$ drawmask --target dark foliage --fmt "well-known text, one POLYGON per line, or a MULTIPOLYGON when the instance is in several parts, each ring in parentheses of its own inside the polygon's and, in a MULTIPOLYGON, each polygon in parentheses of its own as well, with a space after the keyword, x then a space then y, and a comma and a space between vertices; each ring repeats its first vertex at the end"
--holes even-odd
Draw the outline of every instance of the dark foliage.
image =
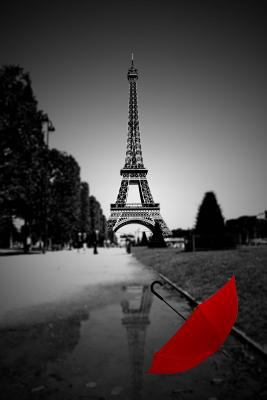
POLYGON ((24 72, 22 68, 18 66, 5 66, 0 69, 0 163, 1 170, 0 179, 0 205, 2 214, 11 215, 15 215, 22 218, 29 224, 37 224, 41 222, 42 206, 42 187, 44 171, 44 159, 45 147, 42 129, 43 113, 38 109, 36 100, 33 94, 29 74, 24 72))
POLYGON ((147 246, 148 244, 148 240, 145 232, 143 232, 141 241, 139 245, 142 246, 147 246))
POLYGON ((80 218, 79 231, 84 233, 89 234, 91 230, 90 221, 90 209, 89 190, 89 186, 87 182, 81 182, 80 195, 80 218))
POLYGON ((255 216, 241 216, 240 218, 233 219, 226 221, 226 229, 228 233, 232 236, 237 244, 247 244, 252 243, 258 238, 267 238, 267 221, 264 219, 259 219, 255 216))
POLYGON ((175 237, 180 238, 188 236, 190 234, 191 230, 187 229, 178 228, 173 230, 172 231, 172 237, 175 237))
POLYGON ((48 236, 52 239, 52 243, 63 244, 71 240, 79 230, 80 216, 80 168, 77 162, 72 156, 54 149, 49 151, 49 163, 48 210, 48 236))
POLYGON ((10 242, 11 234, 14 229, 12 225, 12 220, 10 216, 1 216, 0 214, 0 247, 3 248, 8 248, 10 244, 10 242))
POLYGON ((100 204, 94 196, 90 196, 89 200, 90 202, 90 223, 91 233, 89 239, 91 245, 94 241, 95 239, 95 233, 97 230, 98 242, 101 246, 102 245, 104 240, 107 236, 106 219, 104 215, 100 204))
POLYGON ((48 125, 50 121, 47 115, 38 109, 38 105, 33 93, 30 77, 20 66, 9 65, 0 68, 0 219, 1 223, 0 234, 0 246, 8 246, 12 241, 12 236, 15 240, 23 241, 26 249, 26 237, 30 237, 33 243, 41 239, 46 244, 51 241, 60 248, 64 243, 77 241, 78 232, 84 232, 88 238, 95 228, 99 230, 102 240, 106 237, 106 222, 99 203, 95 200, 90 203, 89 194, 89 185, 85 182, 80 183, 80 167, 72 156, 54 149, 50 150, 44 140, 43 127, 50 131, 53 129, 52 124, 48 125), (20 234, 14 227, 13 221, 14 217, 24 221, 20 234))
POLYGON ((196 223, 195 229, 194 236, 192 236, 192 248, 199 249, 220 249, 226 247, 226 241, 224 219, 219 205, 216 198, 215 194, 212 192, 207 192, 204 196, 203 200, 199 208, 196 223))
POLYGON ((207 192, 204 196, 203 200, 199 208, 197 218, 195 229, 196 233, 201 235, 218 234, 222 234, 224 231, 224 219, 219 205, 218 204, 215 194, 212 192, 207 192))
POLYGON ((165 243, 161 228, 159 223, 157 222, 156 221, 154 228, 153 234, 150 241, 149 242, 149 247, 155 248, 166 247, 166 243, 165 243))

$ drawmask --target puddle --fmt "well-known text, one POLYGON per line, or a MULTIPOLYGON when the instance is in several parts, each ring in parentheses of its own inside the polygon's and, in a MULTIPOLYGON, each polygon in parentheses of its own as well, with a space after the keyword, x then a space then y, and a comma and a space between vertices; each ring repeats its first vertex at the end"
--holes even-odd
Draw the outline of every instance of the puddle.
MULTIPOLYGON (((125 269, 121 266, 118 272, 112 270, 111 283, 95 286, 93 291, 88 287, 88 295, 83 294, 77 304, 73 304, 68 313, 63 311, 63 306, 56 306, 51 318, 37 323, 30 322, 16 326, 1 329, 0 341, 1 351, 0 367, 1 379, 1 395, 3 399, 49 399, 53 400, 100 399, 136 400, 215 399, 241 399, 260 398, 262 390, 255 376, 261 374, 251 359, 244 359, 239 363, 237 358, 229 358, 219 352, 195 368, 184 373, 172 375, 151 375, 146 372, 150 366, 154 352, 158 350, 172 337, 183 322, 171 309, 151 293, 150 284, 155 278, 152 272, 129 257, 125 269)), ((188 317, 191 312, 190 306, 173 291, 157 288, 161 295, 170 302, 172 306, 188 317)), ((232 351, 239 346, 233 338, 229 337, 224 348, 232 351)))
MULTIPOLYGON (((198 367, 184 374, 168 375, 151 375, 146 372, 149 368, 152 358, 153 352, 159 349, 176 331, 183 322, 176 316, 174 312, 152 295, 149 286, 145 284, 140 285, 136 282, 119 287, 120 296, 114 304, 110 298, 110 304, 91 311, 89 319, 81 322, 80 339, 74 350, 63 360, 57 363, 49 363, 47 370, 47 375, 59 374, 62 378, 61 390, 65 392, 67 382, 73 396, 79 396, 98 399, 127 399, 131 400, 154 399, 184 399, 189 398, 206 399, 215 395, 218 391, 218 387, 211 385, 211 379, 218 377, 218 369, 221 362, 221 355, 216 355, 198 367)), ((177 297, 171 299, 170 293, 160 290, 171 303, 173 307, 179 307, 179 310, 187 316, 190 312, 189 306, 177 297)))

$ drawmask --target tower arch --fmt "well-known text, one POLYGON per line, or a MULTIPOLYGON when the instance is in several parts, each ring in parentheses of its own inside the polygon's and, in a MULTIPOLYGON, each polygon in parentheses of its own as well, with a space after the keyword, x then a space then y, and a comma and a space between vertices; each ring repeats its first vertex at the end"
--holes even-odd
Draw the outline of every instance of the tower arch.
POLYGON ((130 219, 128 218, 124 220, 119 222, 118 223, 114 228, 113 231, 115 232, 117 231, 124 226, 132 224, 136 224, 141 225, 151 230, 152 234, 154 230, 154 225, 152 222, 144 221, 146 220, 134 219, 130 219))

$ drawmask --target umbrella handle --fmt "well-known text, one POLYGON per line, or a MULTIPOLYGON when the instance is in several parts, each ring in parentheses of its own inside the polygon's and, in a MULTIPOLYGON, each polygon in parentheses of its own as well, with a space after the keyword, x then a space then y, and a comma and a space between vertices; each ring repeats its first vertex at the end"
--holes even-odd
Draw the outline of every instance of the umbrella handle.
POLYGON ((152 282, 150 286, 151 290, 151 292, 161 300, 163 301, 164 300, 162 296, 158 293, 155 291, 154 286, 156 284, 160 284, 158 285, 163 286, 163 283, 161 281, 157 281, 157 280, 153 282, 152 282))
POLYGON ((163 286, 163 283, 159 281, 155 280, 157 281, 153 281, 150 286, 151 290, 152 293, 167 305, 174 311, 183 319, 186 320, 186 318, 178 311, 171 306, 159 293, 155 291, 154 286, 156 284, 160 284, 158 285, 163 286))

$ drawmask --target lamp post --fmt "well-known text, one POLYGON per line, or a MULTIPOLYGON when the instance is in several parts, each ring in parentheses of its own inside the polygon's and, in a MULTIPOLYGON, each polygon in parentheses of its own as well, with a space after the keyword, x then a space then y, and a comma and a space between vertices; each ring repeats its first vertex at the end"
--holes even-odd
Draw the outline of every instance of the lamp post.
POLYGON ((95 233, 94 244, 94 253, 92 254, 98 254, 97 247, 98 238, 99 230, 97 229, 95 229, 95 233))
POLYGON ((48 166, 49 154, 49 136, 50 132, 56 131, 52 123, 49 119, 47 115, 45 114, 42 122, 46 126, 45 130, 46 138, 46 146, 45 167, 45 171, 44 192, 44 241, 43 252, 45 252, 48 248, 48 223, 47 219, 48 205, 48 170, 49 164, 48 166))
POLYGON ((83 245, 82 243, 83 247, 83 251, 85 252, 87 247, 87 242, 86 244, 87 237, 87 233, 85 232, 84 231, 82 235, 83 241, 83 245))
POLYGON ((82 232, 78 232, 78 238, 77 249, 78 254, 80 250, 80 249, 82 246, 82 232))

